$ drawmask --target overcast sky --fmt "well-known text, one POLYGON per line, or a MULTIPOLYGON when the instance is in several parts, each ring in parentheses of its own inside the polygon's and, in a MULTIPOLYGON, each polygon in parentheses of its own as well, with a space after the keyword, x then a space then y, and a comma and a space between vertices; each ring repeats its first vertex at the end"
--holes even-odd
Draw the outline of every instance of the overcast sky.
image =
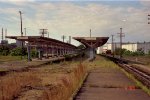
MULTIPOLYGON (((150 24, 146 24, 148 23, 148 14, 150 14, 150 1, 140 0, 116 0, 118 1, 110 0, 94 0, 96 1, 90 0, 91 1, 83 0, 75 0, 67 1, 69 0, 64 1, 56 0, 55 1, 49 0, 0 0, 0 28, 7 28, 8 32, 8 35, 20 35, 20 27, 19 10, 23 12, 23 28, 26 27, 27 29, 27 35, 39 35, 39 29, 44 28, 48 29, 51 38, 61 40, 61 36, 64 35, 68 38, 68 36, 77 37, 89 36, 90 30, 91 28, 92 30, 92 36, 95 37, 101 37, 115 35, 115 41, 119 41, 119 38, 117 34, 120 30, 120 27, 122 27, 125 34, 123 41, 128 42, 137 42, 150 41, 150 24)), ((73 40, 73 44, 78 45, 78 43, 74 41, 73 40)), ((12 42, 14 41, 12 40, 8 40, 12 42)))

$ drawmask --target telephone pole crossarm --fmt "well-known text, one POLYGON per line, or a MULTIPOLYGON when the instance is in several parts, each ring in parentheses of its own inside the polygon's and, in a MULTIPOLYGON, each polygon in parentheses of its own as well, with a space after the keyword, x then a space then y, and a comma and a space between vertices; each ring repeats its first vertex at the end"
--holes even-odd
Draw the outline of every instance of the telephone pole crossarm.
POLYGON ((49 29, 40 29, 40 33, 43 38, 45 36, 43 35, 48 33, 47 30, 49 29))

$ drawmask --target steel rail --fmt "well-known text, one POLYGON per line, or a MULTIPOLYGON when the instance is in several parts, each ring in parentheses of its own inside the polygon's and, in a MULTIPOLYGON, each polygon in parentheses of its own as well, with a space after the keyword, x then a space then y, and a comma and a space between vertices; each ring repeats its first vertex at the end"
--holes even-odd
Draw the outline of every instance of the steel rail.
POLYGON ((150 88, 150 74, 143 71, 139 69, 134 67, 131 65, 126 64, 122 63, 119 63, 118 61, 118 65, 120 66, 128 72, 130 73, 137 79, 142 83, 149 88, 150 88))

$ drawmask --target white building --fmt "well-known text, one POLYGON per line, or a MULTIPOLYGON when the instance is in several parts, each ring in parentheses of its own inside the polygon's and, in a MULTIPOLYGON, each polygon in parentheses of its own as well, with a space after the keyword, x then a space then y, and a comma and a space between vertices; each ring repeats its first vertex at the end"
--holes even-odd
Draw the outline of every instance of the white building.
MULTIPOLYGON (((150 42, 144 42, 140 43, 124 43, 122 44, 122 48, 126 49, 130 51, 134 52, 139 50, 144 52, 146 55, 150 50, 150 42)), ((97 54, 99 54, 106 51, 106 50, 110 50, 113 51, 112 48, 112 44, 110 43, 108 43, 102 46, 103 47, 98 47, 97 52, 97 54)), ((118 43, 114 43, 114 52, 116 48, 120 48, 120 44, 118 43)))

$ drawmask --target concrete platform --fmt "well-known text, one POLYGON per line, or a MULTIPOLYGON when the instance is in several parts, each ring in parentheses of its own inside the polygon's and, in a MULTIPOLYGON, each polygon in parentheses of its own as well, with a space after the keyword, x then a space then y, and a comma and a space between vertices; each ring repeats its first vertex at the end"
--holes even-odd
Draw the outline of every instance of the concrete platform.
POLYGON ((126 77, 125 74, 118 69, 110 68, 99 68, 99 69, 91 71, 87 79, 83 85, 83 87, 82 87, 74 100, 150 100, 150 96, 147 94, 142 90, 138 87, 134 85, 136 84, 131 80, 126 77), (134 88, 129 88, 132 87, 134 88))

